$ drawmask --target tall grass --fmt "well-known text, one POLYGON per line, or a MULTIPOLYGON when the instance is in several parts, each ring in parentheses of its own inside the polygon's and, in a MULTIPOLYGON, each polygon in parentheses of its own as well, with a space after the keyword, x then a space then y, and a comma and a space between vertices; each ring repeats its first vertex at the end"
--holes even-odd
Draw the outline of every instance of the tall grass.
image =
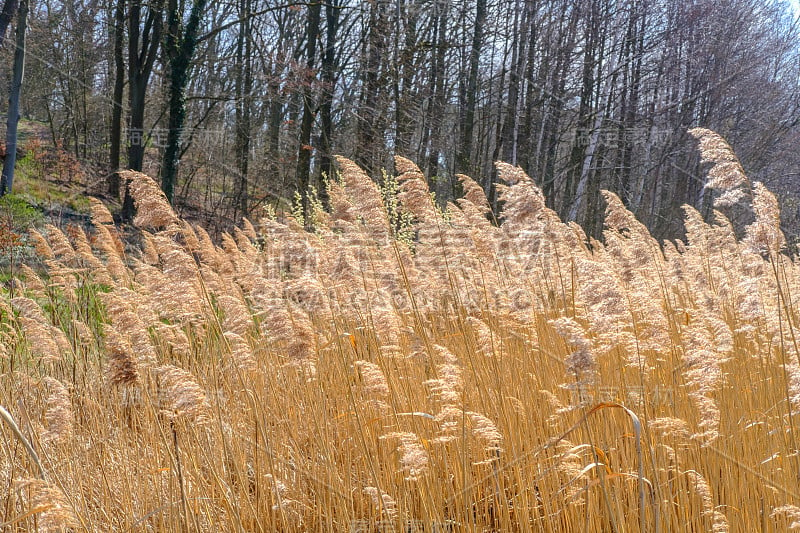
MULTIPOLYGON (((106 208, 93 203, 93 231, 49 229, 30 235, 47 272, 23 266, 16 292, 0 299, 0 402, 9 415, 0 426, 0 531, 381 531, 781 531, 800 524, 798 413, 800 406, 800 263, 783 253, 776 200, 761 184, 744 189, 752 205, 752 222, 741 240, 721 213, 710 224, 686 207, 687 242, 657 243, 614 194, 608 193, 604 243, 588 239, 577 225, 560 221, 531 179, 518 168, 498 163, 503 207, 499 226, 489 222, 489 207, 479 185, 462 175, 465 196, 442 212, 431 199, 423 176, 411 161, 397 158, 398 186, 380 190, 352 161, 339 159, 340 178, 329 183, 330 211, 314 213, 314 232, 294 219, 247 222, 216 245, 203 230, 177 218, 150 177, 131 172, 142 245, 126 250, 106 208), (395 191, 388 212, 385 190, 395 191)), ((730 164, 723 140, 705 136, 704 155, 714 164, 730 164)))

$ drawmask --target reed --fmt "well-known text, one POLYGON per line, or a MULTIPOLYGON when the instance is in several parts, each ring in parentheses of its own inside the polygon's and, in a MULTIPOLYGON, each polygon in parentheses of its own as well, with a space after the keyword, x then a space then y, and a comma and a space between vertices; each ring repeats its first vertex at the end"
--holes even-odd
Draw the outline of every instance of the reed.
POLYGON ((313 230, 293 219, 263 218, 213 242, 204 231, 179 219, 150 177, 130 173, 142 238, 140 251, 126 251, 105 207, 93 203, 95 229, 89 233, 53 228, 32 235, 44 265, 21 267, 15 295, 0 296, 0 436, 0 531, 434 531, 780 531, 800 527, 798 412, 800 408, 800 263, 785 253, 775 198, 760 184, 750 185, 722 138, 700 130, 705 159, 714 164, 713 187, 736 189, 722 200, 750 201, 751 221, 740 238, 722 213, 709 222, 687 207, 685 242, 657 243, 614 194, 606 193, 607 213, 603 243, 591 239, 548 209, 536 184, 518 168, 498 163, 504 210, 493 224, 484 194, 473 180, 462 175, 466 196, 442 209, 432 200, 423 175, 410 160, 398 159, 399 180, 382 190, 353 162, 338 158, 340 176, 330 184, 331 213, 317 213, 313 230))

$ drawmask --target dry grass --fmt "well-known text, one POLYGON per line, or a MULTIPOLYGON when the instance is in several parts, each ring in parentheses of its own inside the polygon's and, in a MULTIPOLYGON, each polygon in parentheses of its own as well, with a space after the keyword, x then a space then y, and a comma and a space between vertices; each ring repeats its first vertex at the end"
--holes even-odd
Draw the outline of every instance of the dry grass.
POLYGON ((0 531, 309 531, 506 531, 783 531, 799 522, 797 415, 800 404, 800 263, 784 255, 774 199, 761 185, 752 187, 754 221, 741 241, 721 215, 711 225, 686 208, 687 242, 660 246, 610 192, 604 243, 587 242, 579 226, 561 223, 528 176, 502 163, 504 209, 499 227, 488 222, 485 198, 469 177, 462 177, 468 196, 441 213, 430 201, 424 179, 412 162, 400 160, 399 200, 416 237, 410 245, 394 239, 379 189, 350 161, 340 160, 343 177, 331 186, 331 213, 317 213, 314 234, 294 220, 247 223, 216 247, 205 232, 177 219, 147 176, 133 175, 145 231, 141 253, 125 255, 103 206, 92 205, 97 227, 91 234, 53 229, 35 238, 49 274, 41 279, 29 268, 14 296, 0 298, 0 400, 20 429, 0 423, 0 531), (41 472, 22 441, 28 439, 42 462, 41 472))

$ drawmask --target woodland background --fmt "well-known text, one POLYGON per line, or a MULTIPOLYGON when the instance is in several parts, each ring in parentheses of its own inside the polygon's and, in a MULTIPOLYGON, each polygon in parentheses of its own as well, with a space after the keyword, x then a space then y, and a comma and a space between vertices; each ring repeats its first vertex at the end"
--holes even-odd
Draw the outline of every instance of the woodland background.
MULTIPOLYGON (((297 192, 301 208, 318 198, 325 203, 324 177, 334 172, 333 153, 349 157, 380 182, 383 170, 392 174, 394 154, 417 161, 441 204, 461 194, 457 173, 469 174, 480 183, 496 208, 496 159, 518 165, 533 178, 563 220, 577 220, 591 236, 602 231, 602 188, 615 192, 657 238, 674 238, 682 233, 681 205, 690 204, 709 217, 713 205, 695 140, 686 131, 695 125, 715 129, 731 143, 752 180, 762 181, 781 198, 784 231, 792 242, 800 235, 800 122, 800 43, 797 13, 789 2, 755 0, 476 0, 455 2, 436 0, 281 2, 269 1, 139 0, 7 0, 6 9, 27 9, 27 37, 21 115, 29 133, 21 157, 49 146, 79 170, 88 192, 121 202, 125 192, 116 169, 140 169, 155 177, 181 214, 198 218, 210 227, 224 228, 264 207, 287 208, 297 192)), ((0 55, 3 80, 10 80, 20 15, 13 16, 0 55)), ((0 83, 0 102, 8 101, 6 82, 0 83)))

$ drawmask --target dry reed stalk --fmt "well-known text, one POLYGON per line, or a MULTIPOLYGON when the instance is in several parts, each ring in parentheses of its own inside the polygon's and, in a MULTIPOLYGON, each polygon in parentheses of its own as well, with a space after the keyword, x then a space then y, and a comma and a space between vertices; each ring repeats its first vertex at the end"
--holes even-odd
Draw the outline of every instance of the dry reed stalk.
POLYGON ((366 173, 350 160, 337 156, 336 161, 339 166, 347 194, 355 211, 354 216, 361 219, 366 225, 370 234, 378 242, 385 242, 391 234, 391 228, 389 224, 387 212, 379 189, 366 173))
POLYGON ((44 315, 40 306, 34 300, 24 297, 16 297, 11 300, 12 307, 20 313, 18 320, 29 344, 32 354, 40 358, 43 363, 48 364, 55 363, 62 360, 66 355, 72 353, 72 348, 63 331, 55 326, 51 325, 44 315))
POLYGON ((429 457, 427 452, 422 444, 418 435, 410 432, 392 432, 380 436, 380 440, 394 440, 398 442, 397 449, 400 454, 400 460, 401 470, 406 474, 404 479, 411 482, 419 480, 420 476, 428 470, 429 462, 429 457))
POLYGON ((22 433, 10 413, 2 406, 0 406, 0 416, 11 429, 15 437, 24 447, 26 451, 37 468, 39 477, 42 481, 47 479, 46 472, 37 453, 31 444, 22 433))
MULTIPOLYGON (((64 481, 98 529, 114 531, 133 525, 167 531, 194 524, 200 529, 301 531, 343 529, 363 518, 377 529, 382 521, 423 520, 474 529, 510 530, 526 523, 533 530, 749 529, 759 521, 765 531, 796 523, 793 484, 798 465, 795 423, 800 371, 796 305, 800 287, 800 267, 784 254, 774 199, 756 185, 756 217, 746 239, 740 241, 731 222, 718 213, 707 223, 696 210, 686 209, 687 242, 657 244, 615 195, 607 194, 605 242, 588 240, 578 226, 560 222, 530 178, 515 166, 498 165, 499 174, 510 183, 499 227, 487 220, 487 202, 478 184, 462 177, 467 196, 441 213, 430 200, 424 178, 412 163, 399 159, 405 203, 390 199, 389 207, 417 215, 401 221, 413 230, 397 241, 381 189, 350 161, 340 160, 343 179, 330 187, 334 215, 312 234, 296 223, 269 218, 221 237, 217 247, 206 233, 156 206, 168 231, 142 234, 144 253, 125 256, 115 246, 107 212, 94 205, 97 230, 91 240, 80 232, 58 233, 38 244, 52 258, 43 288, 32 275, 15 319, 5 296, 0 294, 1 364, 18 372, 0 375, 0 399, 20 392, 19 376, 43 376, 68 386, 74 404, 71 446, 47 446, 55 478, 64 481), (40 366, 25 340, 51 324, 41 308, 67 326, 65 358, 40 366), (135 426, 118 424, 119 394, 107 392, 107 385, 136 387, 140 407, 150 400, 163 410, 137 409, 135 426), (80 307, 94 280, 109 282, 110 292, 91 295, 103 303, 97 317, 80 307), (576 379, 592 384, 581 407, 563 384, 576 379), (601 414, 623 410, 633 428, 601 414), (166 419, 174 423, 172 435, 160 433, 166 419), (90 243, 102 265, 87 255, 90 243), (147 398, 155 385, 161 397, 147 398)), ((60 415, 30 388, 33 435, 60 415)), ((0 468, 0 477, 9 480, 15 465, 0 468)))
POLYGON ((364 487, 363 492, 371 498, 376 509, 378 509, 381 514, 392 520, 396 519, 398 515, 397 505, 395 500, 388 494, 375 487, 364 487))
POLYGON ((770 514, 772 518, 784 516, 790 521, 788 528, 790 530, 796 530, 800 529, 800 507, 793 505, 786 505, 774 508, 770 514))

